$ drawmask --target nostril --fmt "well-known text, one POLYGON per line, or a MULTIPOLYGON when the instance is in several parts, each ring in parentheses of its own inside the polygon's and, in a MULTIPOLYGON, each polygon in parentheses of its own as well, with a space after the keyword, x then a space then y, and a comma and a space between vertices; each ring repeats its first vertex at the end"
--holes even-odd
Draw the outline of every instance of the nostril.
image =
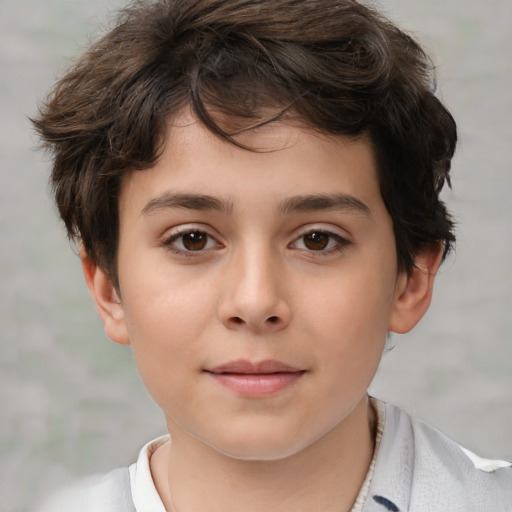
POLYGON ((230 316, 227 320, 228 324, 233 328, 237 328, 248 327, 257 330, 261 329, 265 329, 265 326, 272 329, 277 328, 280 326, 284 326, 281 315, 273 315, 266 318, 262 324, 261 321, 261 317, 254 319, 250 319, 248 320, 243 317, 237 316, 230 316))

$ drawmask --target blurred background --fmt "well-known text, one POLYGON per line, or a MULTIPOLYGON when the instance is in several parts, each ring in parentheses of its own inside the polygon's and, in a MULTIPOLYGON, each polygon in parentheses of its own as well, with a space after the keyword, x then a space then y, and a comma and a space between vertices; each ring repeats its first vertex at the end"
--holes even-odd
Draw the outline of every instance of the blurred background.
MULTIPOLYGON (((0 0, 0 511, 9 512, 28 510, 36 497, 81 475, 132 463, 143 443, 165 431, 163 417, 140 383, 129 348, 118 346, 107 340, 83 282, 79 261, 66 239, 47 190, 48 158, 34 149, 37 143, 28 121, 52 83, 81 49, 107 26, 121 0, 0 0)), ((439 273, 432 309, 412 334, 393 338, 394 349, 386 354, 372 388, 373 394, 401 405, 414 414, 429 421, 462 444, 486 457, 512 459, 512 165, 509 153, 512 142, 512 4, 507 0, 381 0, 378 5, 397 23, 412 32, 429 51, 437 65, 439 95, 458 120, 461 141, 453 165, 453 190, 443 196, 459 222, 457 253, 448 259, 439 273)))

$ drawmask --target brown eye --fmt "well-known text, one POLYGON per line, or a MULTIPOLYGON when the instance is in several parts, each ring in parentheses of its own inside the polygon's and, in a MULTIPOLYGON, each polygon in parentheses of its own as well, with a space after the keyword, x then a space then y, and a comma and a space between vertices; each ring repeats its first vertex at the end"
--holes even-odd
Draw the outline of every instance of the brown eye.
POLYGON ((181 235, 183 247, 187 250, 192 251, 199 251, 203 249, 207 246, 208 240, 208 236, 206 233, 199 231, 194 231, 181 235))
POLYGON ((296 239, 287 247, 298 250, 311 256, 316 252, 315 256, 330 256, 343 251, 353 243, 350 240, 334 232, 316 228, 312 228, 309 232, 304 233, 296 239))
POLYGON ((305 247, 310 250, 317 251, 323 250, 329 245, 330 239, 330 235, 326 233, 320 232, 313 232, 308 234, 303 237, 303 242, 305 247))
POLYGON ((186 229, 174 234, 167 239, 162 241, 162 244, 165 249, 180 257, 190 256, 199 256, 203 254, 210 254, 214 251, 222 248, 223 246, 211 235, 207 232, 200 229, 186 229))

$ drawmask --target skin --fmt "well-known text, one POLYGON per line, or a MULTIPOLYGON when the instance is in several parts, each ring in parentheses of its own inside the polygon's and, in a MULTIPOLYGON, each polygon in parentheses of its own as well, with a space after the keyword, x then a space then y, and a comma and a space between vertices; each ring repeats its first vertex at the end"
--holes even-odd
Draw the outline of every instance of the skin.
POLYGON ((337 136, 320 135, 297 125, 276 123, 239 135, 241 143, 271 151, 249 152, 216 138, 185 112, 170 126, 164 150, 154 169, 126 175, 119 203, 120 227, 117 291, 100 268, 83 253, 84 273, 109 337, 119 343, 130 343, 144 383, 165 414, 172 442, 162 446, 152 457, 151 466, 155 484, 167 509, 188 512, 246 510, 349 511, 367 471, 373 452, 374 419, 366 392, 379 364, 388 331, 407 332, 421 319, 429 304, 441 250, 429 250, 417 258, 417 267, 408 275, 398 273, 392 222, 380 194, 372 143, 365 137, 353 140, 337 136), (212 368, 237 360, 256 362, 276 360, 301 371, 294 383, 264 396, 248 396, 222 385, 211 373, 212 368), (303 199, 315 195, 316 202, 303 199))

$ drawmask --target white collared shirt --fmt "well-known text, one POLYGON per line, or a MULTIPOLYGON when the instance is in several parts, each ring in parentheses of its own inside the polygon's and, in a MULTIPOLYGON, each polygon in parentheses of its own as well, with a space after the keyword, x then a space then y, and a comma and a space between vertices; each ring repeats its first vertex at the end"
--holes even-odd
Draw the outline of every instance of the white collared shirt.
MULTIPOLYGON (((512 463, 483 459, 466 450, 426 423, 412 418, 398 407, 372 399, 378 414, 376 449, 369 472, 351 512, 512 512, 512 463), (379 430, 382 434, 379 443, 379 430)), ((151 476, 150 457, 160 445, 169 440, 169 436, 163 436, 147 444, 142 448, 137 461, 128 468, 121 468, 106 474, 90 477, 61 492, 43 506, 38 512, 166 512, 151 476)))

